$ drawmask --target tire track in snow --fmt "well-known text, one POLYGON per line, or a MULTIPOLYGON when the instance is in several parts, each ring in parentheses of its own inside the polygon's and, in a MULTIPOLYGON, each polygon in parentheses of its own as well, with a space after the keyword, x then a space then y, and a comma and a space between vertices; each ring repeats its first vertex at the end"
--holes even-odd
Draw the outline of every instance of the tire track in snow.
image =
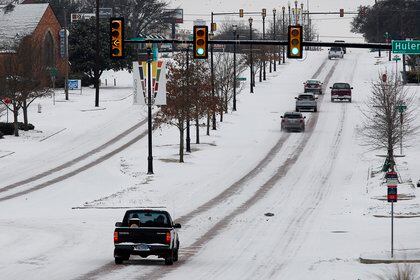
MULTIPOLYGON (((252 179, 260 173, 276 156, 290 136, 290 134, 282 134, 282 135, 278 141, 269 151, 263 159, 249 172, 243 177, 231 185, 221 193, 212 199, 203 204, 194 210, 176 219, 178 223, 185 224, 189 222, 189 221, 212 208, 213 208, 222 203, 227 199, 235 194, 244 184, 252 179)), ((95 279, 107 274, 114 273, 118 270, 124 269, 124 267, 116 266, 113 261, 74 279, 78 280, 95 279)), ((192 257, 203 244, 203 236, 193 244, 185 248, 180 248, 180 260, 176 263, 174 267, 177 267, 185 262, 184 256, 192 257), (186 253, 182 255, 181 251, 186 253)), ((307 123, 308 131, 305 135, 310 135, 316 123, 317 115, 316 113, 316 117, 311 117, 307 123)), ((316 79, 321 74, 329 60, 325 60, 319 67, 311 78, 316 79)), ((330 78, 335 69, 337 62, 336 62, 327 74, 326 81, 330 78)), ((148 279, 154 279, 159 276, 144 276, 148 279)), ((219 225, 220 221, 209 231, 205 235, 212 231, 215 226, 219 225)), ((231 216, 223 217, 221 221, 225 220, 231 216)), ((146 261, 145 263, 150 263, 146 261)))
MULTIPOLYGON (((254 194, 229 214, 224 217, 205 233, 198 238, 193 244, 185 248, 185 253, 180 254, 180 260, 172 267, 163 267, 158 270, 154 270, 145 275, 142 275, 140 279, 157 279, 161 278, 175 269, 180 267, 196 254, 201 247, 208 242, 220 234, 223 230, 227 228, 234 218, 248 210, 259 201, 266 196, 269 191, 276 185, 278 181, 282 179, 294 165, 303 151, 312 135, 312 133, 317 123, 318 118, 318 114, 314 114, 309 120, 307 125, 309 133, 305 133, 302 140, 297 147, 292 153, 280 166, 275 174, 271 177, 262 185, 259 188, 254 194)), ((336 61, 328 73, 323 83, 326 85, 334 72, 339 61, 336 61)))
POLYGON ((133 132, 142 126, 147 123, 147 119, 144 119, 139 122, 123 132, 113 138, 100 146, 80 156, 67 162, 56 167, 28 178, 5 186, 0 188, 0 193, 6 192, 8 191, 27 184, 32 182, 46 177, 63 170, 72 166, 79 162, 88 158, 100 152, 109 146, 117 142, 133 132))

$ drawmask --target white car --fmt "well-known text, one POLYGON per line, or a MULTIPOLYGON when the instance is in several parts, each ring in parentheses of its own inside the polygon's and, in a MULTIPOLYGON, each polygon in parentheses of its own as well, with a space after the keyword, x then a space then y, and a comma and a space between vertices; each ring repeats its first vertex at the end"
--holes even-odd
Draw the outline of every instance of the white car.
POLYGON ((342 48, 340 47, 331 47, 329 50, 328 57, 329 59, 336 58, 343 58, 344 54, 344 52, 342 48))

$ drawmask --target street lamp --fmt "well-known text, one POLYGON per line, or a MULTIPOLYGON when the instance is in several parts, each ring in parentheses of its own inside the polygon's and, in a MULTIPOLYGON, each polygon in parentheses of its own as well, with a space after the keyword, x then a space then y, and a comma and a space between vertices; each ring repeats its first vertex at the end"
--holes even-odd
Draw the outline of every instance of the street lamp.
POLYGON ((234 46, 234 63, 233 68, 234 72, 233 79, 233 111, 236 111, 236 88, 237 84, 236 69, 236 60, 237 42, 237 25, 234 25, 232 26, 235 43, 234 46))
MULTIPOLYGON (((274 7, 273 12, 273 40, 276 40, 276 10, 274 7)), ((275 54, 274 56, 274 60, 273 58, 274 65, 273 65, 275 73, 276 71, 276 65, 275 54)), ((270 61, 270 73, 271 71, 271 59, 270 61)), ((274 50, 274 54, 276 53, 274 50)))
POLYGON ((250 49, 250 75, 251 73, 250 82, 250 92, 253 93, 254 93, 253 87, 254 85, 253 62, 253 53, 252 36, 252 27, 253 19, 251 18, 249 18, 250 36, 250 42, 251 40, 250 49))

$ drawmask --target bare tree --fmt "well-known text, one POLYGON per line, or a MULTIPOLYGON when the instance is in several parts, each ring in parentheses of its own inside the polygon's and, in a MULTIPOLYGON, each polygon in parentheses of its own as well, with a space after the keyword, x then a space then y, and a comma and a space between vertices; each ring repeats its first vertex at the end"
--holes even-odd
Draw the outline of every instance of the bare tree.
POLYGON ((385 73, 381 73, 377 81, 372 83, 372 93, 362 109, 362 113, 364 117, 363 125, 360 131, 366 145, 371 147, 374 150, 387 150, 387 156, 386 163, 384 166, 384 171, 389 168, 394 169, 395 162, 394 159, 394 152, 399 142, 402 146, 402 139, 404 139, 404 146, 408 146, 408 136, 410 136, 418 130, 418 126, 414 126, 414 120, 416 116, 416 109, 413 96, 408 93, 403 87, 401 83, 394 74, 387 78, 385 73))
POLYGON ((218 101, 211 96, 211 88, 209 76, 209 70, 206 63, 199 61, 191 61, 187 70, 187 58, 185 53, 180 53, 174 56, 173 61, 169 64, 168 71, 167 94, 167 106, 162 106, 156 117, 156 125, 159 126, 166 124, 172 125, 177 127, 179 131, 179 162, 184 162, 184 132, 186 128, 186 123, 187 117, 191 114, 197 119, 201 118, 207 114, 208 110, 214 110, 218 101))
POLYGON ((21 40, 19 45, 15 51, 9 51, 8 55, 4 56, 3 62, 0 66, 0 97, 3 99, 7 98, 11 100, 10 105, 5 104, 9 110, 13 112, 15 130, 14 135, 19 137, 18 128, 18 120, 19 110, 23 108, 24 122, 24 130, 28 129, 28 117, 27 110, 31 103, 37 98, 50 94, 50 90, 48 87, 49 81, 39 48, 36 47, 38 44, 29 37, 26 37, 21 40))
POLYGON ((220 95, 219 96, 221 103, 222 101, 220 114, 223 115, 223 111, 228 114, 229 104, 233 97, 233 89, 236 82, 237 94, 239 94, 243 89, 245 85, 236 79, 241 76, 247 68, 244 56, 240 55, 237 56, 236 65, 236 78, 234 71, 234 62, 233 54, 227 52, 223 52, 218 54, 216 58, 215 69, 215 83, 220 95))

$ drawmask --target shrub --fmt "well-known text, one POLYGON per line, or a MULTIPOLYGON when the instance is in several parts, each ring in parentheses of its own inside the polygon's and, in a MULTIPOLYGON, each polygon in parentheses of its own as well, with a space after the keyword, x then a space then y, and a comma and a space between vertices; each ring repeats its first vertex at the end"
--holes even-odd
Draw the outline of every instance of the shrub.
POLYGON ((4 135, 13 135, 14 133, 14 124, 12 123, 8 123, 0 122, 0 132, 4 135))
MULTIPOLYGON (((18 122, 18 126, 19 130, 25 130, 25 125, 24 123, 20 122, 18 122)), ((27 127, 26 127, 27 129, 26 130, 34 130, 34 125, 29 123, 28 123, 27 127)))

